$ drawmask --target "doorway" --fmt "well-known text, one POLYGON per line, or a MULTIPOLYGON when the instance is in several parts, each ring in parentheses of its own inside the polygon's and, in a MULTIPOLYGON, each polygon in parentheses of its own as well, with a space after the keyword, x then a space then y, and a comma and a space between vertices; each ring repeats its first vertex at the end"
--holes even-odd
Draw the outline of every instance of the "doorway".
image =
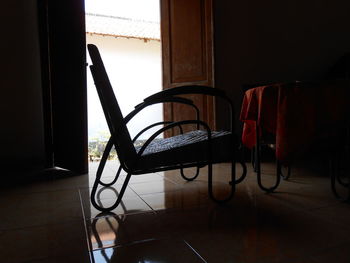
MULTIPOLYGON (((162 89, 162 73, 160 27, 160 15, 159 0, 107 0, 103 1, 95 0, 85 0, 86 38, 87 43, 95 44, 99 49, 121 110, 124 116, 134 109, 134 106, 141 102, 146 97, 162 89)), ((109 138, 109 132, 92 78, 88 71, 87 78, 88 102, 88 125, 89 161, 98 161, 102 154, 104 146, 109 138)), ((135 135, 142 129, 152 123, 163 120, 163 110, 162 105, 155 105, 146 109, 136 116, 128 125, 131 137, 135 135)), ((139 138, 141 142, 150 136, 154 131, 150 130, 139 138)), ((90 65, 89 56, 87 60, 90 65)), ((117 157, 112 155, 111 159, 117 157)))
MULTIPOLYGON (((85 6, 88 12, 94 11, 93 0, 86 0, 72 1, 67 0, 62 2, 50 1, 39 1, 40 39, 42 64, 43 88, 45 107, 45 142, 47 149, 47 156, 54 165, 82 174, 88 171, 87 97, 86 76, 90 77, 86 70, 86 41, 85 18, 85 6)), ((212 5, 212 1, 192 0, 160 0, 161 12, 153 11, 157 14, 161 13, 163 74, 158 80, 162 80, 164 89, 182 85, 201 85, 214 86, 213 72, 212 5), (187 68, 191 69, 202 74, 186 74, 187 68), (194 54, 202 54, 197 62, 193 64, 193 57, 198 57, 194 54), (178 79, 177 76, 182 76, 183 69, 187 79, 178 79), (196 36, 197 41, 187 36, 196 36), (188 56, 188 52, 181 52, 185 50, 192 50, 188 56)), ((204 113, 201 119, 215 124, 214 112, 215 104, 204 96, 199 101, 200 110, 204 113)), ((164 110, 165 120, 170 116, 175 121, 185 115, 190 117, 181 109, 174 107, 169 110, 164 110)), ((158 0, 135 0, 128 2, 138 3, 133 6, 145 14, 144 10, 153 3, 158 7, 158 0)), ((136 39, 147 43, 152 42, 143 36, 136 39)), ((105 6, 104 10, 122 10, 105 6)), ((104 0, 103 3, 110 3, 113 7, 114 1, 104 0)), ((112 37, 105 33, 100 32, 100 36, 112 37)), ((112 17, 111 13, 105 13, 104 17, 112 17)), ((124 36, 128 40, 134 36, 124 36)), ((114 88, 118 87, 113 82, 114 88)), ((109 72, 110 75, 115 72, 109 72)), ((131 71, 135 70, 134 66, 131 71)))

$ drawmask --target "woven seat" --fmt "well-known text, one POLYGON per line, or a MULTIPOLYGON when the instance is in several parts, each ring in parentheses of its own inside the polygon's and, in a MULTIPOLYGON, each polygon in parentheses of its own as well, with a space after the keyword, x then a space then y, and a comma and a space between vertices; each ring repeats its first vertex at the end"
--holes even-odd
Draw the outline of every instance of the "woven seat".
MULTIPOLYGON (((207 140, 207 133, 201 130, 192 131, 187 133, 175 136, 169 138, 161 139, 151 142, 143 153, 142 156, 151 154, 158 153, 193 144, 202 142, 207 140)), ((229 135, 232 133, 225 131, 219 132, 212 132, 211 136, 213 140, 222 136, 229 135)), ((141 146, 137 146, 136 151, 138 152, 141 146)))
MULTIPOLYGON (((142 154, 138 163, 137 166, 145 167, 154 166, 161 166, 165 164, 170 164, 174 165, 178 163, 187 164, 197 162, 208 162, 207 139, 207 133, 201 130, 197 130, 168 138, 156 140, 150 143, 142 154)), ((227 131, 214 131, 212 134, 212 163, 223 162, 226 156, 226 161, 229 162, 234 149, 232 145, 232 134, 227 131)), ((140 150, 141 146, 136 147, 137 152, 140 150)))
POLYGON ((193 180, 198 176, 200 167, 208 166, 208 189, 209 195, 215 202, 226 202, 234 196, 235 186, 238 182, 242 181, 246 174, 246 169, 243 163, 243 172, 241 177, 237 180, 235 174, 236 152, 238 148, 237 137, 232 129, 232 119, 230 131, 212 131, 207 124, 199 119, 199 110, 193 103, 193 101, 179 96, 185 94, 196 94, 221 97, 229 104, 231 111, 231 118, 233 118, 233 104, 221 90, 203 86, 184 86, 162 91, 144 99, 144 101, 136 106, 134 111, 123 117, 109 80, 97 47, 93 45, 88 45, 88 50, 93 64, 90 68, 111 135, 100 162, 91 194, 91 201, 94 207, 101 211, 109 211, 117 207, 121 201, 131 176, 139 174, 179 169, 182 177, 189 181, 193 180), (195 109, 197 113, 197 119, 178 121, 163 121, 152 124, 140 131, 132 140, 126 125, 132 118, 145 108, 151 105, 166 102, 184 104, 195 109), (231 186, 231 192, 225 199, 216 199, 213 193, 212 163, 231 162, 231 177, 229 182, 231 186), (96 193, 99 185, 109 187, 118 180, 121 170, 124 170, 127 174, 115 203, 109 207, 104 207, 96 201, 96 193), (101 182, 101 177, 106 161, 113 146, 115 147, 120 162, 120 166, 114 179, 108 183, 101 182), (157 126, 161 126, 143 145, 135 147, 134 143, 142 133, 157 126), (180 128, 181 134, 168 138, 158 138, 163 132, 173 128, 180 128), (191 177, 186 176, 183 169, 194 166, 197 170, 195 175, 191 177), (185 125, 194 126, 198 129, 186 133, 182 132, 185 125))

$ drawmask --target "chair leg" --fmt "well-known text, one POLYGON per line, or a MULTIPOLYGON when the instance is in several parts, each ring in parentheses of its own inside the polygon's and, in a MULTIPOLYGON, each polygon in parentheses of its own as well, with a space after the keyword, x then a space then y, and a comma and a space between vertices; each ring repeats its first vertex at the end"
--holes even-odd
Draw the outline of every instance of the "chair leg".
POLYGON ((111 139, 111 137, 109 141, 108 141, 104 151, 97 170, 95 179, 90 196, 90 198, 91 202, 96 209, 99 209, 100 206, 96 203, 95 197, 98 186, 101 182, 101 178, 106 162, 113 144, 111 139))
POLYGON ((110 138, 106 145, 101 159, 96 173, 95 181, 94 185, 96 182, 101 183, 101 177, 107 160, 113 145, 112 139, 110 138))
MULTIPOLYGON (((335 154, 331 157, 330 162, 330 170, 331 184, 331 188, 334 195, 338 200, 346 202, 350 202, 350 184, 348 183, 343 182, 340 178, 340 157, 337 155, 339 154, 335 154), (347 188, 348 190, 347 197, 343 197, 338 193, 337 186, 337 181, 339 185, 340 185, 347 188)), ((349 181, 350 180, 349 175, 347 172, 348 176, 349 181)))
POLYGON ((118 179, 122 169, 122 168, 120 165, 119 167, 115 177, 111 182, 107 183, 102 182, 101 179, 104 168, 109 155, 111 150, 113 146, 113 141, 111 136, 109 140, 107 143, 104 151, 100 162, 97 171, 95 181, 96 181, 98 177, 98 183, 104 186, 110 186, 114 184, 117 180, 118 179))
POLYGON ((200 168, 198 167, 196 167, 196 174, 192 177, 187 177, 184 173, 184 169, 182 166, 180 169, 180 173, 183 179, 185 179, 187 181, 192 181, 198 177, 200 168))
POLYGON ((113 180, 109 183, 105 183, 101 181, 99 183, 104 186, 107 187, 112 185, 115 184, 115 183, 118 179, 121 172, 122 168, 123 167, 119 166, 118 170, 113 180))
POLYGON ((236 183, 232 183, 232 182, 236 182, 236 178, 235 180, 236 174, 236 169, 235 165, 236 165, 234 158, 231 162, 231 180, 229 184, 231 186, 231 190, 229 196, 223 199, 217 199, 214 195, 213 190, 212 171, 212 163, 208 164, 208 190, 210 198, 214 201, 218 203, 223 203, 229 201, 234 195, 236 188, 236 183))
MULTIPOLYGON (((91 202, 94 207, 98 210, 102 212, 108 212, 116 208, 121 202, 122 198, 124 194, 129 181, 131 177, 131 173, 128 173, 125 179, 121 189, 118 195, 117 199, 114 204, 108 207, 102 207, 102 205, 101 204, 97 204, 96 199, 96 192, 98 185, 98 183, 96 183, 96 179, 93 186, 91 194, 91 202)), ((108 189, 108 187, 103 188, 106 189, 108 189)))
MULTIPOLYGON (((114 187, 102 187, 104 188, 100 188, 97 192, 96 195, 96 199, 98 203, 99 208, 100 207, 103 207, 103 205, 100 197, 103 192, 103 191, 107 190, 107 189, 112 191, 117 196, 121 195, 120 194, 114 187)), ((120 204, 119 204, 123 211, 126 212, 127 210, 123 202, 121 200, 120 204)), ((114 214, 111 212, 107 213, 110 214, 114 214)), ((103 213, 106 214, 106 212, 103 213)))
POLYGON ((96 201, 96 197, 100 196, 101 190, 107 189, 109 185, 111 185, 115 183, 119 176, 121 171, 121 165, 119 168, 115 178, 114 179, 111 183, 103 183, 101 180, 102 173, 104 169, 106 162, 113 145, 112 139, 111 137, 106 146, 97 171, 95 180, 92 189, 90 198, 92 204, 96 209, 100 211, 105 212, 112 210, 118 206, 122 198, 126 188, 131 176, 131 173, 128 173, 126 177, 121 190, 115 203, 111 206, 106 208, 102 207, 102 205, 97 203, 96 201), (97 189, 99 185, 105 186, 97 193, 97 189))

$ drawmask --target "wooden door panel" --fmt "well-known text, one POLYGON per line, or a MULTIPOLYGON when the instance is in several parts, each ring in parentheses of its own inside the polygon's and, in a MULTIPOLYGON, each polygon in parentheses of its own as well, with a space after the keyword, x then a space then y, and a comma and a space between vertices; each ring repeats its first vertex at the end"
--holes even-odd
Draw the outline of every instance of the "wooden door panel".
POLYGON ((206 74, 206 49, 205 42, 202 41, 203 30, 205 27, 204 23, 205 21, 202 16, 203 5, 203 1, 195 1, 177 0, 175 5, 170 0, 170 47, 171 83, 179 83, 197 81, 205 81, 207 77, 206 74))
MULTIPOLYGON (((213 48, 212 25, 212 0, 161 0, 161 19, 162 41, 163 69, 163 89, 186 85, 200 85, 213 86, 213 48)), ((200 118, 205 121, 214 129, 214 102, 213 98, 201 95, 187 95, 186 97, 193 100, 201 112, 200 118)), ((190 107, 180 104, 166 104, 164 108, 164 119, 177 121, 187 119, 196 119, 195 111, 190 107)), ((175 130, 165 135, 168 136, 177 133, 175 130)))

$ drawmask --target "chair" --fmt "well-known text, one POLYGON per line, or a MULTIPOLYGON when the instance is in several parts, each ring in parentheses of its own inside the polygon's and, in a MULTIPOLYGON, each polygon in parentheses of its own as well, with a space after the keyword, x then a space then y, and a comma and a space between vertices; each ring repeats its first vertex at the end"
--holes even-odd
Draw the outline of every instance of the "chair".
POLYGON ((236 154, 239 144, 238 138, 233 131, 233 104, 223 91, 205 86, 185 86, 164 90, 147 98, 124 118, 122 114, 115 96, 97 47, 89 43, 88 49, 92 62, 90 68, 109 129, 111 136, 106 146, 97 170, 96 177, 91 194, 91 201, 94 207, 102 212, 109 211, 117 207, 121 201, 131 176, 140 174, 179 169, 182 177, 189 181, 193 180, 198 176, 200 167, 208 166, 208 190, 210 198, 219 203, 228 201, 233 197, 235 190, 235 185, 243 180, 246 175, 246 167, 242 162, 243 172, 241 177, 236 179, 235 170, 236 154), (132 139, 126 125, 132 118, 145 108, 151 105, 164 102, 181 103, 193 107, 197 114, 197 119, 173 122, 169 121, 158 122, 146 127, 132 139), (198 109, 191 100, 177 96, 184 94, 204 94, 223 98, 230 105, 232 122, 230 131, 212 131, 206 122, 200 121, 198 109), (231 162, 232 166, 231 171, 230 192, 226 198, 222 199, 216 198, 213 193, 212 163, 231 162), (96 192, 99 185, 106 187, 110 186, 116 182, 122 169, 127 173, 125 179, 114 204, 109 207, 103 207, 96 202, 96 192), (113 181, 106 183, 101 181, 101 177, 107 158, 114 144, 120 163, 117 173, 113 181), (161 127, 141 146, 134 147, 134 143, 139 136, 147 130, 157 126, 161 127), (156 138, 165 131, 175 127, 179 128, 181 134, 168 138, 156 138), (196 174, 192 177, 185 176, 183 168, 196 167, 196 174), (184 133, 183 126, 195 124, 196 130, 184 133))

